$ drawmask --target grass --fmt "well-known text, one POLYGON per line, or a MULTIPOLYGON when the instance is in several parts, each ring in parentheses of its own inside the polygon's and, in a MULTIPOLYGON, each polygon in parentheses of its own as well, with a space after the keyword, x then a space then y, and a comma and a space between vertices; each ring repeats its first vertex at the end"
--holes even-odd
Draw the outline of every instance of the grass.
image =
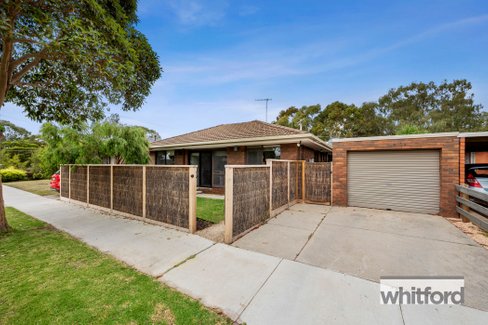
POLYGON ((199 197, 197 197, 197 218, 209 221, 213 223, 218 223, 224 220, 224 199, 214 199, 199 197))
POLYGON ((196 301, 172 289, 110 257, 53 228, 48 225, 12 208, 6 208, 7 217, 12 229, 9 233, 0 235, 0 324, 87 324, 91 323, 112 324, 165 324, 203 324, 230 323, 228 319, 206 308, 196 301))
POLYGON ((49 185, 50 181, 49 179, 45 180, 40 180, 20 181, 4 183, 4 185, 10 186, 15 188, 33 193, 42 196, 55 195, 59 193, 54 190, 50 189, 49 185))

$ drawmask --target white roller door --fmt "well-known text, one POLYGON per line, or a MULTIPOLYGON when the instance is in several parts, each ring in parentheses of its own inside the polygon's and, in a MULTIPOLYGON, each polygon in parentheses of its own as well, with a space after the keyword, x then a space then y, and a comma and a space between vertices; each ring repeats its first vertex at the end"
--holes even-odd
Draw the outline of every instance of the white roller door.
POLYGON ((348 205, 351 206, 414 212, 437 214, 439 210, 440 190, 440 173, 439 150, 409 150, 407 151, 388 151, 348 152, 347 180, 348 194, 348 205))

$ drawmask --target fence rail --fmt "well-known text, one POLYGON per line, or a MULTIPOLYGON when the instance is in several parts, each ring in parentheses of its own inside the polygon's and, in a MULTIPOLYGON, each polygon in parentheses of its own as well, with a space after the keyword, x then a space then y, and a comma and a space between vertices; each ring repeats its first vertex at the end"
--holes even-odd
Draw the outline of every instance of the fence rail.
POLYGON ((117 212, 131 217, 138 218, 154 223, 162 223, 187 229, 193 234, 196 230, 196 166, 184 166, 174 165, 170 166, 142 165, 64 165, 60 168, 61 183, 60 194, 61 198, 84 203, 89 206, 117 212))
POLYGON ((485 231, 488 231, 488 208, 485 206, 488 206, 488 193, 481 192, 461 185, 457 185, 456 189, 459 193, 456 199, 459 205, 456 209, 459 214, 463 217, 463 220, 468 220, 474 224, 475 224, 485 231))

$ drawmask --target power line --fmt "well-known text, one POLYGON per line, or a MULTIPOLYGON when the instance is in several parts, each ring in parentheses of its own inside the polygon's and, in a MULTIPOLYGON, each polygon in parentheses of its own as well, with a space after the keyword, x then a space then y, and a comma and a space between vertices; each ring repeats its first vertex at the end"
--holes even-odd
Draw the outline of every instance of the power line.
POLYGON ((268 122, 268 102, 272 100, 271 98, 266 98, 262 99, 257 99, 254 101, 265 101, 266 111, 266 122, 268 122))

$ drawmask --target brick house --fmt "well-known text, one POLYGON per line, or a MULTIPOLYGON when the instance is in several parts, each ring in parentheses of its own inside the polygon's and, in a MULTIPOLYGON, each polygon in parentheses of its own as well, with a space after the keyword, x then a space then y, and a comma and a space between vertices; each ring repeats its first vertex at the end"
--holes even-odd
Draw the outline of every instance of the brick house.
POLYGON ((225 165, 248 165, 265 164, 265 159, 303 160, 319 162, 331 160, 331 147, 324 141, 308 132, 255 120, 249 122, 225 124, 176 136, 151 143, 150 148, 151 164, 198 165, 198 186, 209 192, 223 192, 225 165))

